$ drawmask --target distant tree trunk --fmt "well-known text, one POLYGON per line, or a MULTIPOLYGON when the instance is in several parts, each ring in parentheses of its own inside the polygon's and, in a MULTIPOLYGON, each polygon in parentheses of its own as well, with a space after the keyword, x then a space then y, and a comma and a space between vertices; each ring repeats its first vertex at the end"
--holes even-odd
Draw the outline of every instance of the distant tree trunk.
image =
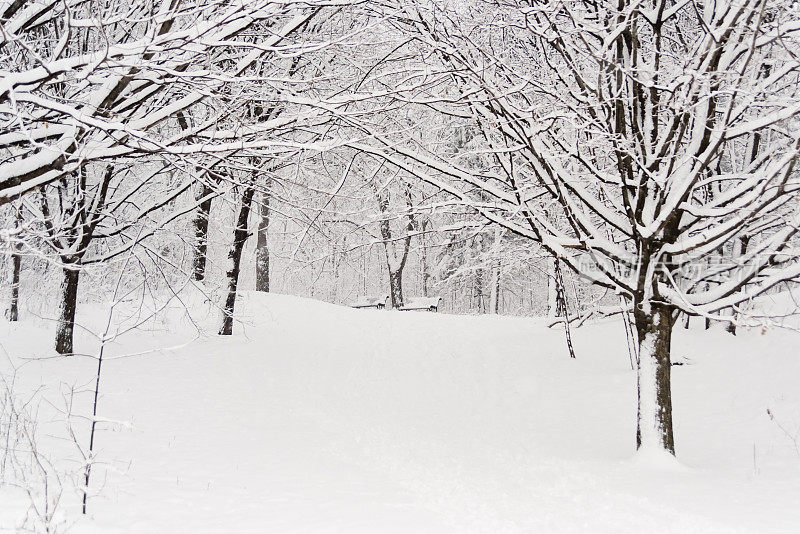
POLYGON ((500 284, 500 263, 497 259, 491 270, 491 281, 489 309, 489 313, 494 314, 499 314, 500 284))
POLYGON ((483 280, 483 269, 479 268, 475 270, 474 283, 474 290, 475 300, 477 304, 477 309, 478 313, 484 313, 485 311, 484 301, 483 280))
MULTIPOLYGON (((751 164, 758 158, 761 147, 762 135, 760 131, 756 131, 751 137, 749 141, 749 152, 748 157, 751 164)), ((747 253, 750 236, 744 235, 735 241, 733 250, 734 258, 738 259, 747 253)), ((735 336, 737 332, 736 321, 738 318, 738 314, 732 307, 729 313, 733 316, 733 320, 726 325, 726 331, 735 336)), ((763 78, 769 78, 771 71, 771 65, 764 62, 761 66, 760 76, 763 78)))
MULTIPOLYGON (((206 273, 208 233, 210 211, 213 200, 209 197, 201 203, 198 209, 193 222, 195 237, 195 248, 193 260, 193 277, 195 281, 204 281, 206 273)), ((205 184, 202 183, 195 199, 199 200, 209 196, 213 190, 205 184)))
MULTIPOLYGON (((212 201, 210 197, 200 204, 195 215, 193 222, 195 238, 193 261, 193 276, 194 280, 200 282, 205 279, 207 258, 207 246, 209 218, 212 201)), ((195 194, 195 200, 199 201, 212 193, 212 189, 203 182, 198 182, 198 187, 195 194)), ((177 121, 182 130, 186 130, 190 127, 189 122, 186 116, 182 111, 176 114, 177 121)))
POLYGON ((638 399, 637 432, 636 436, 637 448, 659 448, 674 454, 675 450, 672 421, 670 348, 673 323, 672 310, 667 306, 655 301, 639 302, 634 304, 634 321, 638 336, 639 352, 639 359, 637 367, 637 387, 638 399))
POLYGON ((231 267, 227 273, 228 285, 228 290, 223 312, 224 312, 222 325, 219 332, 220 335, 232 335, 233 321, 242 253, 246 241, 249 236, 248 231, 248 219, 255 190, 253 186, 247 186, 242 195, 237 223, 234 233, 234 241, 228 256, 231 261, 231 267))
POLYGON ((494 259, 491 271, 490 306, 489 312, 493 314, 499 314, 499 309, 501 278, 501 269, 500 244, 502 237, 501 228, 496 225, 494 236, 493 251, 492 255, 494 259))
POLYGON ((547 279, 548 287, 547 304, 548 310, 547 308, 548 317, 554 318, 558 316, 558 286, 556 278, 556 258, 550 257, 547 262, 547 279))
POLYGON ((338 296, 339 294, 341 267, 345 257, 345 251, 347 248, 347 234, 342 237, 341 246, 336 243, 332 243, 334 248, 332 252, 333 272, 333 277, 330 289, 330 302, 337 303, 339 302, 338 296))
POLYGON ((427 219, 422 221, 421 225, 422 229, 421 242, 421 258, 422 280, 422 295, 427 298, 429 295, 429 287, 430 275, 428 262, 427 238, 426 233, 427 227, 429 223, 427 219))
POLYGON ((380 212, 382 216, 379 225, 381 236, 383 243, 389 277, 390 295, 392 308, 396 309, 404 306, 402 283, 402 277, 409 253, 411 240, 411 233, 415 226, 415 219, 411 213, 412 205, 410 188, 407 184, 403 184, 403 191, 409 211, 409 215, 407 215, 406 234, 402 239, 402 245, 394 244, 389 216, 389 199, 387 191, 379 191, 373 183, 373 187, 380 212), (403 248, 398 252, 399 247, 403 248))
POLYGON ((362 273, 361 271, 362 279, 362 295, 367 295, 367 283, 368 277, 367 260, 369 249, 365 248, 362 252, 362 273))
POLYGON ((270 292, 270 255, 268 241, 268 232, 270 216, 270 194, 266 190, 262 195, 260 209, 260 219, 257 231, 255 290, 262 292, 270 292))
POLYGON ((65 263, 63 267, 63 279, 61 289, 62 293, 61 296, 60 311, 55 340, 55 350, 60 354, 70 354, 74 352, 73 343, 74 324, 77 305, 78 287, 80 270, 78 263, 65 263))
POLYGON ((402 270, 394 271, 390 270, 389 274, 390 290, 390 296, 393 308, 403 306, 402 270))
MULTIPOLYGON (((568 306, 562 273, 560 267, 560 259, 555 257, 554 270, 554 276, 556 284, 557 293, 556 298, 556 316, 565 318, 563 322, 565 331, 565 338, 570 358, 576 359, 576 357, 571 337, 570 322, 568 306)), ((577 293, 575 297, 577 303, 577 293)))
MULTIPOLYGON (((735 258, 739 258, 746 254, 749 243, 749 236, 743 236, 735 242, 733 253, 735 258)), ((732 315, 732 319, 726 326, 726 331, 735 336, 737 332, 736 322, 738 319, 738 313, 731 307, 730 314, 732 315)), ((757 147, 758 144, 758 140, 753 141, 757 147)), ((752 159, 754 159, 756 154, 754 154, 752 159)))

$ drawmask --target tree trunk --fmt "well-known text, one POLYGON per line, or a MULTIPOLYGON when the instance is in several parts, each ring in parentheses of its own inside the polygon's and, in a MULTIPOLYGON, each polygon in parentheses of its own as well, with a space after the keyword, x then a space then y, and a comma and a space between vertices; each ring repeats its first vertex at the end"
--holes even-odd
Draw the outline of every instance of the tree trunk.
MULTIPOLYGON (((212 202, 211 197, 201 203, 193 221, 195 237, 195 248, 193 260, 193 276, 195 281, 202 281, 205 279, 206 269, 208 233, 210 211, 212 202)), ((198 200, 204 198, 212 193, 212 189, 205 184, 201 184, 201 187, 197 197, 198 200)))
POLYGON ((243 193, 236 227, 234 233, 234 241, 228 257, 231 261, 231 267, 227 273, 228 285, 228 290, 223 312, 224 312, 222 325, 219 332, 220 335, 231 335, 233 326, 233 318, 235 307, 237 289, 243 248, 248 237, 248 220, 252 201, 254 194, 254 187, 247 187, 243 193))
POLYGON ((553 318, 558 317, 558 290, 556 276, 556 257, 549 257, 547 263, 547 278, 548 286, 547 305, 548 309, 547 311, 548 317, 553 318))
POLYGON ((13 247, 14 251, 11 256, 12 264, 11 291, 11 297, 7 316, 8 320, 13 322, 18 321, 19 314, 18 310, 19 302, 19 290, 21 266, 21 256, 19 244, 15 243, 13 247))
POLYGON ((76 264, 65 264, 63 268, 62 297, 61 295, 60 311, 55 340, 55 350, 60 354, 70 354, 74 352, 73 347, 73 341, 74 325, 77 303, 79 276, 80 272, 76 264))
MULTIPOLYGON (((402 251, 398 253, 398 246, 393 240, 389 216, 389 199, 386 193, 374 189, 379 209, 382 215, 379 225, 383 243, 389 277, 390 295, 392 308, 396 309, 404 305, 402 286, 402 276, 407 260, 411 242, 411 233, 415 226, 415 221, 412 215, 409 215, 406 227, 407 234, 402 239, 402 251)), ((411 209, 410 190, 407 185, 404 190, 407 204, 411 209)))
POLYGON ((489 313, 494 314, 499 314, 500 286, 500 271, 501 269, 500 260, 498 259, 492 269, 492 284, 490 296, 490 308, 489 313))
POLYGON ((477 313, 484 313, 485 311, 484 301, 483 282, 483 269, 479 268, 475 270, 474 285, 474 290, 475 298, 477 305, 477 313))
POLYGON ((268 232, 270 216, 270 193, 263 192, 260 208, 260 219, 257 232, 255 289, 261 292, 270 292, 270 258, 268 242, 268 232))
POLYGON ((638 339, 637 387, 638 399, 637 430, 636 439, 638 448, 665 450, 674 455, 675 451, 673 432, 670 375, 671 371, 670 346, 673 323, 672 310, 663 304, 653 302, 641 303, 634 305, 634 316, 638 339))
POLYGON ((402 283, 402 269, 397 271, 393 271, 389 268, 390 296, 393 310, 404 306, 402 283))
POLYGON ((421 243, 421 258, 422 280, 422 295, 427 298, 429 295, 429 287, 430 275, 428 263, 427 238, 426 233, 428 222, 426 219, 421 224, 422 228, 421 243))
POLYGON ((493 259, 491 270, 490 307, 489 313, 495 314, 499 314, 499 306, 501 282, 501 271, 502 267, 500 249, 500 245, 502 237, 502 232, 500 226, 495 226, 492 255, 493 259))
POLYGON ((338 292, 340 284, 340 277, 341 265, 344 258, 346 247, 346 235, 342 239, 341 247, 337 248, 335 244, 332 252, 333 270, 333 275, 330 289, 331 293, 329 302, 338 303, 338 292))

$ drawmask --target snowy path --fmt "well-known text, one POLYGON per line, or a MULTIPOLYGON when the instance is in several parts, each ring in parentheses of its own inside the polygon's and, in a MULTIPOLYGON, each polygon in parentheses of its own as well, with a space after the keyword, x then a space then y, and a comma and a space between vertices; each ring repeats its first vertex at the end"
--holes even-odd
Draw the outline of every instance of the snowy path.
POLYGON ((405 491, 386 477, 364 469, 337 455, 331 445, 339 436, 321 427, 285 399, 272 399, 266 394, 272 381, 267 376, 231 365, 219 370, 219 355, 210 358, 182 356, 140 363, 135 378, 124 378, 119 398, 107 399, 107 409, 124 411, 125 398, 148 399, 135 407, 135 432, 102 436, 103 450, 128 449, 134 440, 133 461, 128 476, 120 479, 91 504, 95 507, 98 526, 126 525, 120 530, 126 532, 235 532, 352 531, 418 532, 436 530, 436 516, 410 503, 405 491), (167 507, 161 500, 168 496, 167 507))
MULTIPOLYGON (((578 362, 567 359, 560 331, 547 329, 531 320, 349 310, 302 299, 249 296, 241 330, 231 339, 208 338, 177 350, 107 362, 100 413, 109 419, 130 421, 133 429, 104 430, 98 437, 100 459, 111 463, 101 493, 90 501, 92 520, 79 522, 71 532, 201 533, 224 532, 735 532, 792 533, 800 523, 800 458, 766 415, 767 406, 800 428, 798 335, 786 333, 732 337, 719 332, 678 332, 675 353, 691 358, 693 364, 674 368, 679 467, 632 462, 635 394, 620 324, 610 323, 579 328, 575 336, 578 362), (753 445, 758 451, 758 474, 753 476, 753 445)), ((74 362, 44 362, 25 367, 32 376, 90 375, 74 362)), ((115 348, 119 355, 145 346, 176 345, 181 335, 156 332, 115 348)), ((186 331, 178 321, 167 325, 171 331, 186 331)))

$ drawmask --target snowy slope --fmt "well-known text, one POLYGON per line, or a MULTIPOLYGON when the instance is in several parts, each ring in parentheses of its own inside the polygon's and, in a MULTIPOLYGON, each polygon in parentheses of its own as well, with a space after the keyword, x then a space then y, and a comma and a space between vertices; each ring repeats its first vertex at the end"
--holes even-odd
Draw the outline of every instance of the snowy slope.
MULTIPOLYGON (((800 334, 785 331, 745 332, 734 338, 720 329, 676 331, 673 354, 687 365, 673 367, 676 434, 679 464, 654 463, 634 457, 635 377, 629 365, 622 324, 610 320, 574 331, 577 361, 568 359, 561 332, 532 319, 354 310, 294 297, 246 293, 236 336, 197 338, 188 320, 174 316, 115 343, 104 362, 100 416, 127 424, 104 423, 98 437, 98 453, 88 519, 79 520, 69 532, 201 533, 216 532, 798 532, 800 524, 800 456, 791 437, 800 440, 800 334), (171 349, 118 358, 165 345, 171 349), (784 431, 766 414, 769 408, 784 431)), ((89 386, 95 362, 89 358, 49 359, 50 330, 45 324, 0 324, 4 350, 19 368, 16 389, 23 392, 42 381, 55 406, 70 388, 89 386)), ((24 512, 24 497, 8 489, 0 495, 0 528, 13 528, 24 512)), ((56 438, 64 427, 54 422, 42 446, 74 456, 75 445, 56 438)), ((60 503, 70 525, 76 516, 79 497, 68 489, 60 503)), ((88 395, 77 395, 74 412, 88 409, 88 395)), ((72 421, 83 440, 86 422, 72 421)), ((93 347, 87 336, 79 346, 93 347)))

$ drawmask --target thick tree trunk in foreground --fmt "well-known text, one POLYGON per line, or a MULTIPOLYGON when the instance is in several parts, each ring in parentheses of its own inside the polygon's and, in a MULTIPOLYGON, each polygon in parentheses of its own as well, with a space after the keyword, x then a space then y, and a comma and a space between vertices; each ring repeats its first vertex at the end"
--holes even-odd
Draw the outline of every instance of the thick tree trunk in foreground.
POLYGON ((248 220, 254 192, 254 187, 248 187, 244 192, 242 198, 237 223, 234 234, 234 241, 228 258, 232 260, 230 269, 227 273, 228 283, 228 291, 223 311, 224 313, 222 325, 219 332, 220 335, 231 335, 232 331, 239 272, 240 272, 241 258, 243 249, 248 236, 248 220))
POLYGON ((662 449, 674 455, 675 449, 673 432, 670 375, 671 371, 670 346, 673 321, 671 308, 658 303, 651 302, 643 304, 639 302, 634 308, 634 315, 639 343, 639 353, 637 375, 638 409, 637 424, 637 448, 662 449))
MULTIPOLYGON (((195 248, 193 260, 193 276, 195 281, 204 281, 206 270, 207 248, 209 220, 212 199, 208 198, 201 203, 193 221, 195 237, 195 248)), ((205 184, 201 184, 201 188, 196 198, 199 200, 211 194, 213 190, 205 184)))
POLYGON ((55 340, 55 350, 61 354, 70 354, 74 352, 73 347, 73 341, 74 325, 77 303, 79 276, 80 272, 76 265, 66 264, 63 268, 62 294, 61 296, 60 311, 55 340))
POLYGON ((270 292, 270 275, 269 271, 270 263, 270 258, 268 242, 268 232, 270 216, 270 194, 266 192, 262 194, 260 210, 260 219, 257 232, 256 259, 255 287, 256 291, 266 292, 270 292))

